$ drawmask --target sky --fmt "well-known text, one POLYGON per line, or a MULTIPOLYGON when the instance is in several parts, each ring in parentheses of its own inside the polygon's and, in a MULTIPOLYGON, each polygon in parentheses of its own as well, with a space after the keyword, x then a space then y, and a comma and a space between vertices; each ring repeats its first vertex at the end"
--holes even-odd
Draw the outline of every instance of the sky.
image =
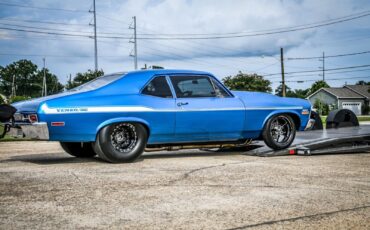
MULTIPOLYGON (((363 80, 370 81, 370 51, 370 15, 370 1, 361 0, 196 0, 96 0, 98 44, 98 66, 106 73, 134 70, 134 60, 130 55, 133 50, 132 36, 132 17, 137 16, 137 37, 138 67, 157 65, 170 69, 191 69, 211 72, 220 79, 232 75, 236 75, 240 70, 244 73, 258 73, 271 81, 274 90, 281 82, 280 48, 284 47, 284 61, 286 76, 286 84, 292 89, 303 89, 308 87, 315 81, 323 78, 322 73, 323 62, 321 57, 325 52, 325 78, 330 86, 337 87, 363 80), (360 54, 335 57, 331 56, 360 53, 360 54), (311 59, 295 59, 293 58, 315 57, 311 59)), ((0 0, 0 65, 5 66, 20 59, 30 59, 42 69, 44 56, 46 60, 46 67, 56 74, 62 83, 66 82, 69 75, 94 69, 94 55, 93 24, 92 0, 31 0, 27 1, 17 0, 0 0)))

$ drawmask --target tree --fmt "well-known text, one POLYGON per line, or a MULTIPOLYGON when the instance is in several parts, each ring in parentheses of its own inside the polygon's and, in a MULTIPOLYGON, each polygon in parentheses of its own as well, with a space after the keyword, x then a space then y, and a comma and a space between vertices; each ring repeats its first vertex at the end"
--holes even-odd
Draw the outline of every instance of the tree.
MULTIPOLYGON (((307 94, 309 90, 310 89, 304 89, 306 90, 301 89, 297 89, 293 91, 290 87, 286 85, 286 97, 304 98, 306 98, 307 94)), ((280 96, 282 96, 282 84, 281 84, 276 88, 275 93, 275 95, 280 96)))
POLYGON ((297 89, 293 92, 295 93, 295 97, 300 98, 306 98, 308 96, 309 90, 310 89, 297 89))
MULTIPOLYGON (((37 65, 33 64, 30 60, 19 60, 8 65, 0 69, 1 80, 1 85, 0 87, 2 92, 6 95, 10 95, 12 91, 12 86, 13 76, 15 80, 16 93, 17 95, 28 96, 32 95, 39 87, 30 84, 34 79, 37 73, 37 65)), ((40 94, 42 89, 39 89, 40 94)))
POLYGON ((328 115, 329 111, 329 106, 327 104, 322 102, 321 100, 317 99, 316 99, 314 103, 313 107, 317 109, 317 112, 321 115, 328 115))
MULTIPOLYGON (((45 72, 47 88, 47 95, 55 94, 63 91, 64 87, 58 80, 57 76, 49 72, 49 71, 46 67, 45 72)), ((35 77, 35 82, 38 82, 36 83, 32 83, 34 84, 38 86, 38 87, 42 89, 42 85, 44 74, 44 69, 41 69, 37 74, 35 77)), ((37 92, 38 96, 40 93, 41 92, 37 92)))
POLYGON ((308 94, 311 94, 322 88, 330 88, 330 87, 325 81, 321 80, 319 80, 312 84, 311 88, 309 90, 308 94))
POLYGON ((68 81, 65 87, 67 89, 71 89, 81 85, 85 83, 95 79, 96 78, 104 75, 104 71, 102 70, 94 71, 90 69, 86 72, 82 73, 77 73, 76 76, 68 81))
POLYGON ((361 80, 357 82, 356 85, 370 85, 370 81, 368 82, 361 80))
MULTIPOLYGON (((39 70, 35 64, 28 60, 20 60, 10 64, 5 67, 0 67, 0 91, 5 95, 10 96, 12 92, 12 88, 13 78, 14 78, 15 91, 17 96, 21 96, 27 98, 40 97, 41 95, 43 81, 44 71, 43 69, 39 70)), ((59 83, 57 76, 53 75, 46 67, 45 72, 47 87, 47 91, 48 95, 60 92, 63 90, 63 85, 59 83)))
POLYGON ((0 95, 0 104, 6 104, 7 101, 5 96, 1 94, 0 95))
POLYGON ((272 91, 271 86, 270 88, 271 82, 269 80, 265 80, 262 76, 255 74, 245 74, 241 72, 240 72, 235 76, 230 76, 223 78, 223 82, 228 88, 232 90, 253 91, 266 92, 270 92, 272 91))
MULTIPOLYGON (((294 93, 289 86, 285 85, 286 97, 295 97, 294 93)), ((281 84, 276 88, 275 92, 275 96, 276 95, 281 97, 283 95, 282 84, 281 84)))

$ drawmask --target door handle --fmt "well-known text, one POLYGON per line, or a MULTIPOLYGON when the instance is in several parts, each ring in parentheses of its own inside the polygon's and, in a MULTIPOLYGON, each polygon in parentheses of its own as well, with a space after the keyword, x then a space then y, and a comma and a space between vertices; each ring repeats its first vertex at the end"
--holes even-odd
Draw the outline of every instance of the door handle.
POLYGON ((190 103, 186 102, 178 102, 177 105, 178 106, 188 105, 190 103))

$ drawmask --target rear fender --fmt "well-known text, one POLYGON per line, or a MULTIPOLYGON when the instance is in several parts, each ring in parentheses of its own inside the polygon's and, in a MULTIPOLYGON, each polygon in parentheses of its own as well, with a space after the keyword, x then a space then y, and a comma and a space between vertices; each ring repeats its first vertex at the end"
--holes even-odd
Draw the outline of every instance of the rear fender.
POLYGON ((150 132, 149 128, 150 126, 148 122, 140 118, 132 117, 118 117, 120 118, 115 118, 107 120, 101 123, 97 128, 96 133, 98 134, 101 129, 106 126, 112 124, 116 123, 129 122, 141 123, 141 124, 145 125, 148 130, 148 134, 149 136, 149 130, 150 132))

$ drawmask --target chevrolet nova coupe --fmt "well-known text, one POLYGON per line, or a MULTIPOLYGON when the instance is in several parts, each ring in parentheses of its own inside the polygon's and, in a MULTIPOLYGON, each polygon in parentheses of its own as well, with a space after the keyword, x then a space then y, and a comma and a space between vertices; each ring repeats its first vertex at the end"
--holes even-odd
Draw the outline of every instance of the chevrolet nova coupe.
POLYGON ((21 102, 12 105, 17 110, 9 123, 12 127, 7 130, 16 129, 21 130, 23 136, 42 140, 59 141, 66 152, 77 157, 92 157, 96 155, 108 162, 132 162, 145 151, 158 150, 171 150, 185 148, 204 148, 247 145, 252 140, 263 140, 271 148, 277 150, 289 147, 295 138, 296 131, 302 131, 311 124, 310 116, 311 110, 311 104, 306 100, 294 98, 284 98, 265 93, 255 92, 229 91, 216 77, 206 72, 183 70, 146 70, 126 73, 120 73, 103 76, 76 88, 59 94, 21 102))

